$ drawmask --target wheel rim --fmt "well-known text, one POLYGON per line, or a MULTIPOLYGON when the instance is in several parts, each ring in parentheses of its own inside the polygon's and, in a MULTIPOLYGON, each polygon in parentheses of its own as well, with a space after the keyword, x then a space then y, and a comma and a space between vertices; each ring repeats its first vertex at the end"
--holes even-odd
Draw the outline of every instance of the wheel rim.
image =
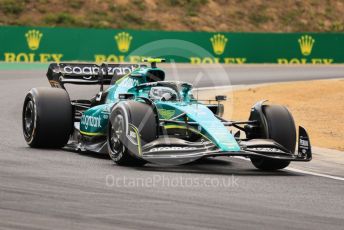
POLYGON ((32 100, 31 100, 29 101, 28 101, 25 107, 24 113, 23 124, 24 135, 28 138, 30 138, 32 137, 35 125, 35 114, 34 105, 32 100))
POLYGON ((117 157, 121 152, 122 154, 125 148, 120 139, 124 131, 124 119, 122 115, 121 114, 117 114, 114 119, 114 121, 111 127, 110 143, 111 153, 112 156, 110 157, 117 157))

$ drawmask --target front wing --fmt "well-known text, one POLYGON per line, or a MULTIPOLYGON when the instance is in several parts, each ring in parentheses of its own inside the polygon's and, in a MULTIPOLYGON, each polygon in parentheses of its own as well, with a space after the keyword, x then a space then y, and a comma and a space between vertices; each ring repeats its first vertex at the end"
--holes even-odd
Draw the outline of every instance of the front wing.
POLYGON ((219 150, 212 142, 188 142, 180 139, 167 137, 166 138, 162 137, 152 142, 147 144, 142 147, 142 152, 140 157, 150 162, 159 164, 170 165, 176 165, 188 163, 198 159, 207 157, 226 156, 260 157, 279 160, 296 161, 310 161, 312 157, 311 147, 308 135, 304 128, 300 127, 299 130, 299 143, 298 150, 295 154, 289 151, 279 144, 272 140, 268 139, 255 139, 239 142, 242 150, 235 152, 228 152, 219 150))
MULTIPOLYGON (((290 152, 282 146, 274 141, 269 139, 255 139, 238 142, 242 150, 236 152, 230 151, 222 151, 213 143, 209 141, 199 142, 191 142, 168 136, 163 136, 153 141, 142 146, 134 145, 130 142, 127 142, 128 146, 136 156, 152 163, 167 165, 179 165, 191 162, 201 158, 223 156, 263 157, 271 159, 293 161, 310 161, 312 158, 312 152, 309 137, 304 128, 300 127, 298 140, 299 144, 297 153, 290 152)), ((70 142, 65 147, 65 149, 75 151, 88 151, 100 153, 107 153, 107 141, 105 137, 101 139, 80 142, 80 137, 76 136, 71 138, 70 142)))

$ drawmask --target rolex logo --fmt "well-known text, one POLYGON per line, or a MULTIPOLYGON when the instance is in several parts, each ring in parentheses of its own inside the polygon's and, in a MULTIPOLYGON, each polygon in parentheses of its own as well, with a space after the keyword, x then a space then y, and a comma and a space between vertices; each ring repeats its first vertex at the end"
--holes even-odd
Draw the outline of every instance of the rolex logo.
POLYGON ((43 35, 40 31, 36 30, 29 30, 25 35, 27 41, 28 47, 32 50, 37 50, 39 47, 41 39, 43 35))
POLYGON ((228 40, 224 35, 220 34, 217 34, 210 38, 210 40, 212 44, 213 50, 215 54, 219 55, 223 54, 224 50, 225 50, 226 44, 228 40))
POLYGON ((308 35, 305 35, 298 39, 298 44, 299 42, 301 53, 305 56, 307 56, 311 54, 313 46, 315 42, 315 41, 312 37, 308 35))
POLYGON ((121 32, 114 36, 114 37, 116 41, 119 51, 124 53, 128 51, 130 47, 131 42, 133 37, 128 33, 124 32, 121 32))

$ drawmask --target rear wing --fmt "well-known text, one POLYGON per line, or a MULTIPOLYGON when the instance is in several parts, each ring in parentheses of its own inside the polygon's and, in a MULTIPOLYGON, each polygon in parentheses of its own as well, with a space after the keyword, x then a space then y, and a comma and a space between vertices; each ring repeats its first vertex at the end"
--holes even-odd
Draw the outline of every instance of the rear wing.
POLYGON ((137 68, 145 66, 146 65, 134 64, 103 64, 100 66, 96 64, 88 63, 51 63, 48 68, 47 75, 48 80, 52 87, 60 88, 64 88, 64 84, 68 83, 71 84, 89 85, 100 84, 106 84, 108 85, 124 76, 137 68))

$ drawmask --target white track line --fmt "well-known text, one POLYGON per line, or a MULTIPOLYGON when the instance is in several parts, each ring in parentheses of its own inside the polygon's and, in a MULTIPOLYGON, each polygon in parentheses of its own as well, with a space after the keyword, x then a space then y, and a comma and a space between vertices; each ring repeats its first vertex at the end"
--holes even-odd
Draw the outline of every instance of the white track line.
MULTIPOLYGON (((312 172, 303 170, 297 169, 291 167, 287 167, 289 168, 286 168, 286 170, 294 172, 306 174, 316 176, 327 178, 333 179, 336 180, 344 181, 344 178, 342 177, 335 176, 319 173, 312 172)), ((236 156, 234 158, 240 159, 248 161, 250 161, 250 159, 244 157, 236 156)))
POLYGON ((286 170, 294 172, 306 174, 316 176, 328 178, 337 180, 344 181, 344 178, 343 177, 333 176, 325 174, 312 172, 302 170, 293 168, 286 168, 286 170))

